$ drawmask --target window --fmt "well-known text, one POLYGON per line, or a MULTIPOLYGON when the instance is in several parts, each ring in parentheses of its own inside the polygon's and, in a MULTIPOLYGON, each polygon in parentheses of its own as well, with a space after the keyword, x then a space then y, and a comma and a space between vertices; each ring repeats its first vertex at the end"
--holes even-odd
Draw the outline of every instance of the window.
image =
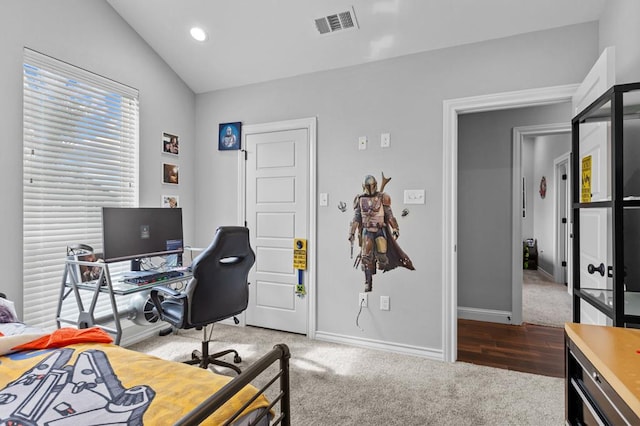
POLYGON ((23 70, 23 193, 23 239, 24 321, 30 325, 48 328, 55 326, 55 314, 60 292, 67 246, 79 243, 87 244, 100 252, 102 243, 101 226, 101 206, 135 207, 138 202, 138 94, 137 90, 25 48, 23 70))

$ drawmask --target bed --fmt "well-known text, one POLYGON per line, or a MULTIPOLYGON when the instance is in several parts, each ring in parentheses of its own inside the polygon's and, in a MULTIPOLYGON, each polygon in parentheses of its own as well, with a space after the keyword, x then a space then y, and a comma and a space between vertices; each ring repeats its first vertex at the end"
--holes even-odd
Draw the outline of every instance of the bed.
POLYGON ((289 351, 286 345, 280 343, 237 376, 231 377, 216 374, 209 370, 166 360, 120 347, 100 338, 105 332, 97 328, 81 330, 71 329, 60 329, 50 333, 44 333, 19 323, 0 324, 0 381, 0 425, 45 425, 49 426, 82 425, 193 425, 197 424, 226 425, 290 425, 289 388, 289 351), (61 332, 82 337, 59 338, 61 332), (263 384, 261 388, 250 384, 257 381, 263 384))

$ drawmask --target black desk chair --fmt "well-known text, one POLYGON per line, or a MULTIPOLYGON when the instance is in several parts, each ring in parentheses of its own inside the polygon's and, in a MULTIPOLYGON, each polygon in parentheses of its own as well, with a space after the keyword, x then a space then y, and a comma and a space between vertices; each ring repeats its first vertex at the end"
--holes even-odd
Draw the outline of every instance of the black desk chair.
POLYGON ((209 247, 194 259, 192 266, 193 277, 182 292, 160 286, 151 289, 150 297, 158 313, 159 319, 168 322, 174 327, 180 329, 203 329, 202 351, 193 351, 191 360, 185 362, 189 364, 197 364, 202 368, 207 368, 211 364, 227 367, 240 374, 241 370, 233 364, 216 359, 233 352, 235 364, 242 361, 237 351, 232 349, 212 354, 208 352, 213 323, 232 317, 238 323, 236 316, 246 309, 248 304, 248 274, 255 261, 255 255, 249 243, 249 233, 247 228, 236 226, 225 226, 218 229, 209 247))

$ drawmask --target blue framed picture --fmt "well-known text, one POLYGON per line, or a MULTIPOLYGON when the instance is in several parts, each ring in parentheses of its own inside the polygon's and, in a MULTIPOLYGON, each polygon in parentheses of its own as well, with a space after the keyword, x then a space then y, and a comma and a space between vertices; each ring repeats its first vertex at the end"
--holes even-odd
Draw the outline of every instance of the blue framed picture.
POLYGON ((233 122, 231 123, 223 123, 219 124, 219 143, 218 150, 239 150, 241 143, 241 122, 233 122))

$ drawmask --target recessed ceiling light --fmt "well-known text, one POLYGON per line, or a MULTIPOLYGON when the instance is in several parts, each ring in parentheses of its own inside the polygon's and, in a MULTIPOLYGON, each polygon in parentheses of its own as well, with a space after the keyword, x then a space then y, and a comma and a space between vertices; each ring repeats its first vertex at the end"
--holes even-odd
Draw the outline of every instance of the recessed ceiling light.
POLYGON ((206 40, 207 38, 207 33, 202 28, 198 27, 192 27, 190 31, 191 36, 197 41, 202 42, 206 40))

